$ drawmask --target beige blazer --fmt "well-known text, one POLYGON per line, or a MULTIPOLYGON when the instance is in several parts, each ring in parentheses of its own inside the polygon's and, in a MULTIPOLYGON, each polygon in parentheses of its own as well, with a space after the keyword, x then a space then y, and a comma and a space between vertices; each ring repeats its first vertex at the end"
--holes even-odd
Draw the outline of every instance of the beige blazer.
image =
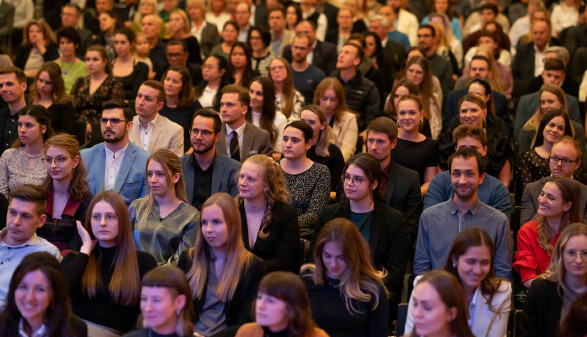
MULTIPOLYGON (((149 145, 146 151, 152 153, 156 150, 161 148, 168 149, 175 153, 179 157, 183 156, 184 143, 183 132, 184 132, 182 127, 176 123, 161 115, 158 115, 155 121, 154 127, 150 137, 149 145)), ((133 116, 133 125, 129 133, 129 140, 140 148, 144 148, 142 146, 139 128, 139 116, 133 116)))
POLYGON ((333 129, 331 142, 340 148, 346 163, 354 154, 356 149, 358 134, 358 129, 356 115, 349 111, 344 111, 340 122, 335 122, 332 129, 333 129))
MULTIPOLYGON (((281 57, 283 54, 283 50, 285 46, 293 44, 293 40, 295 36, 295 32, 287 29, 283 32, 282 41, 282 42, 276 55, 281 57)), ((271 42, 269 46, 269 50, 273 53, 273 42, 271 42)))

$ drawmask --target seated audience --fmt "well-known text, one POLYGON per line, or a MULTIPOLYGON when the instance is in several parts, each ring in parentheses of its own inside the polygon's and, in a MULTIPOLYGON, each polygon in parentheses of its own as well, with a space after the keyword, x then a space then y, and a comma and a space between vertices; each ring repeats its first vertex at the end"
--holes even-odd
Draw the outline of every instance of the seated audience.
POLYGON ((217 27, 223 27, 221 34, 222 42, 213 46, 210 51, 210 55, 216 55, 225 58, 228 62, 232 48, 237 41, 238 34, 239 28, 236 22, 232 21, 226 21, 223 25, 217 27))
MULTIPOLYGON (((485 76, 488 78, 481 78, 488 82, 493 90, 500 94, 505 95, 506 99, 511 99, 514 85, 513 78, 509 67, 497 62, 492 51, 489 47, 481 45, 472 56, 472 61, 463 68, 463 74, 468 74, 460 78, 455 85, 455 90, 459 90, 467 87, 469 83, 472 79, 479 78, 485 76), (487 61, 477 57, 478 56, 486 57, 487 61), (484 69, 486 64, 488 64, 488 68, 484 69)), ((511 123, 511 119, 507 122, 511 123)))
POLYGON ((283 135, 282 152, 284 157, 278 162, 282 170, 286 187, 291 196, 290 204, 296 208, 298 215, 298 221, 300 232, 300 237, 308 239, 312 236, 315 224, 324 206, 328 203, 330 187, 330 173, 328 168, 324 165, 314 162, 306 156, 307 151, 311 148, 312 143, 313 131, 311 127, 303 121, 294 121, 286 126, 283 135))
MULTIPOLYGON (((304 54, 312 53, 311 59, 307 60, 308 63, 319 69, 327 75, 330 75, 336 69, 337 55, 336 46, 329 42, 324 41, 324 38, 320 38, 317 33, 316 27, 316 23, 306 17, 306 19, 299 21, 295 28, 297 38, 300 35, 304 35, 308 37, 308 48, 304 54)), ((283 57, 290 62, 294 59, 295 48, 293 42, 292 45, 284 47, 283 57)), ((307 59, 305 54, 304 59, 307 59)))
POLYGON ((275 56, 270 49, 269 46, 271 42, 271 34, 266 26, 254 26, 250 28, 247 38, 247 42, 251 48, 252 54, 252 69, 262 76, 269 76, 269 65, 275 56))
POLYGON ((114 48, 117 56, 112 62, 112 75, 123 83, 125 99, 129 101, 134 100, 142 83, 148 79, 149 68, 146 64, 138 60, 134 57, 132 52, 135 46, 135 33, 129 28, 122 28, 115 32, 113 38, 114 48))
POLYGON ((190 51, 185 40, 177 40, 169 40, 166 44, 166 55, 167 65, 161 68, 159 72, 156 75, 156 79, 160 80, 169 67, 179 66, 187 68, 188 71, 191 76, 191 80, 194 87, 202 82, 202 75, 201 60, 198 64, 189 62, 190 51))
MULTIPOLYGON (((168 67, 166 57, 166 47, 164 42, 159 39, 164 35, 165 26, 162 19, 155 13, 151 13, 142 17, 140 23, 142 34, 145 36, 148 43, 149 52, 148 56, 153 65, 153 69, 156 74, 163 73, 166 68, 168 67)), ((156 1, 152 1, 156 5, 156 1)))
POLYGON ((587 266, 585 262, 587 247, 587 225, 580 223, 574 223, 567 227, 560 235, 558 240, 553 248, 551 263, 546 272, 533 281, 528 293, 521 319, 520 326, 521 336, 556 336, 561 323, 567 316, 572 302, 586 291, 587 266))
POLYGON ((27 105, 25 98, 25 92, 27 88, 27 77, 21 69, 14 67, 0 68, 0 86, 3 90, 0 90, 0 96, 5 104, 0 110, 0 156, 8 149, 11 148, 13 144, 18 138, 18 127, 19 111, 27 105))
POLYGON ((546 21, 536 21, 532 22, 530 33, 531 40, 524 44, 518 43, 517 49, 511 66, 512 74, 515 80, 519 81, 521 85, 526 85, 536 76, 540 75, 544 68, 544 59, 539 56, 545 53, 546 48, 554 44, 551 38, 551 27, 550 20, 546 21))
MULTIPOLYGON (((330 29, 326 35, 324 41, 328 42, 336 46, 337 53, 340 53, 342 47, 348 40, 351 35, 353 28, 353 20, 358 13, 353 13, 348 6, 344 6, 346 7, 339 8, 336 19, 337 23, 337 30, 330 29)), ((347 2, 353 2, 353 6, 355 1, 356 0, 350 0, 347 2)), ((365 27, 364 22, 362 22, 363 30, 365 27)), ((359 19, 361 22, 363 21, 359 19)))
POLYGON ((170 39, 178 40, 182 41, 188 52, 189 50, 189 57, 187 61, 188 62, 199 66, 202 62, 200 54, 200 47, 199 42, 196 37, 192 36, 191 33, 190 22, 186 13, 183 9, 175 8, 169 12, 169 20, 167 32, 170 39))
POLYGON ((149 72, 148 79, 154 79, 156 75, 151 59, 149 57, 149 43, 145 35, 141 32, 137 32, 135 36, 135 51, 134 55, 138 61, 145 63, 149 68, 149 72))
POLYGON ((285 59, 278 57, 272 59, 269 65, 269 77, 275 86, 275 107, 276 113, 280 113, 284 115, 289 122, 299 119, 301 110, 305 103, 304 97, 294 86, 292 69, 285 59))
POLYGON ((579 10, 581 3, 575 0, 563 0, 558 3, 554 3, 551 10, 552 12, 551 16, 552 18, 552 36, 561 37, 561 32, 566 28, 574 26, 579 23, 579 10))
MULTIPOLYGON (((84 61, 77 57, 79 50, 81 55, 85 55, 85 49, 82 53, 80 50, 82 42, 80 36, 74 27, 65 27, 57 31, 57 42, 59 46, 59 50, 60 56, 54 62, 60 66, 62 72, 61 73, 65 88, 66 93, 69 94, 75 81, 79 78, 84 77, 88 75, 87 69, 84 61)), ((63 10, 68 7, 66 5, 63 10)), ((88 36, 90 41, 92 39, 88 36)))
POLYGON ((331 336, 358 336, 383 337, 388 335, 388 294, 383 281, 386 272, 377 272, 371 263, 369 246, 355 225, 349 219, 337 218, 326 223, 316 238, 313 253, 314 264, 309 264, 302 267, 301 276, 306 286, 314 319, 319 327, 323 329, 331 336))
POLYGON ((268 6, 268 17, 271 36, 271 41, 269 45, 269 50, 273 53, 275 57, 281 57, 286 46, 291 44, 295 35, 294 30, 287 29, 287 18, 285 6, 276 2, 275 5, 268 6))
POLYGON ((114 48, 114 35, 116 30, 122 28, 122 25, 119 17, 115 14, 113 10, 109 10, 98 14, 99 23, 99 31, 94 42, 97 44, 102 45, 106 50, 109 60, 113 60, 116 56, 116 52, 114 48))
POLYGON ((62 258, 58 248, 46 240, 37 236, 35 231, 44 224, 46 217, 44 213, 47 197, 45 192, 38 187, 32 185, 24 184, 13 189, 8 196, 8 206, 6 216, 6 227, 0 231, 0 252, 1 256, 10 256, 10 259, 4 259, 0 265, 0 307, 4 307, 8 299, 10 283, 15 270, 24 258, 31 253, 40 252, 47 252, 59 260, 62 258))
MULTIPOLYGON (((542 73, 532 79, 528 86, 527 92, 530 93, 539 91, 543 84, 548 83, 559 85, 563 91, 570 96, 578 98, 579 86, 575 79, 573 71, 569 65, 570 59, 569 51, 565 47, 557 46, 550 46, 545 51, 545 64, 543 72, 545 74, 544 79, 542 73), (569 76, 566 76, 566 67, 569 66, 569 76), (546 82, 543 80, 546 78, 546 82)), ((579 99, 580 102, 584 102, 584 100, 579 99)), ((578 57, 573 60, 578 60, 578 57)))
POLYGON ((212 195, 218 192, 230 193, 234 198, 238 192, 236 177, 241 165, 239 162, 220 153, 216 149, 216 144, 220 138, 221 122, 219 114, 215 111, 211 109, 198 109, 194 115, 192 127, 190 134, 191 146, 193 150, 193 154, 189 153, 180 158, 185 184, 185 188, 187 196, 187 202, 198 209, 200 209, 204 202, 212 195))
POLYGON ((156 266, 156 261, 150 254, 135 250, 132 231, 125 202, 116 192, 106 191, 100 193, 93 198, 88 208, 88 216, 85 223, 77 222, 77 231, 81 238, 82 244, 79 252, 70 252, 64 257, 62 264, 74 313, 88 323, 88 336, 112 333, 119 335, 132 329, 139 314, 140 286, 140 278, 156 266))
POLYGON ((197 235, 197 223, 200 215, 197 209, 188 204, 181 164, 178 157, 171 151, 164 149, 158 149, 147 159, 146 172, 150 192, 146 197, 133 201, 128 209, 136 248, 152 255, 159 264, 169 263, 175 265, 181 253, 191 247, 197 235))
POLYGON ((236 42, 232 47, 228 58, 229 64, 235 85, 239 85, 247 88, 251 80, 260 74, 252 68, 252 51, 249 45, 243 42, 236 42))
POLYGON ((230 77, 229 65, 226 59, 220 56, 215 55, 211 55, 207 57, 202 66, 202 73, 203 81, 194 88, 195 93, 195 97, 200 105, 205 108, 212 108, 215 110, 219 110, 220 106, 220 101, 222 94, 222 89, 231 82, 230 77))
POLYGON ((7 149, 0 157, 0 192, 6 196, 13 189, 23 184, 28 184, 40 186, 45 179, 47 172, 42 157, 44 144, 48 138, 52 137, 54 133, 51 124, 49 111, 45 107, 38 105, 30 105, 22 109, 18 114, 18 138, 13 144, 11 149, 7 149))
POLYGON ((451 199, 426 209, 422 214, 420 220, 414 262, 414 275, 419 275, 429 270, 441 268, 447 260, 450 245, 453 241, 457 233, 468 227, 477 227, 486 231, 493 241, 496 248, 495 259, 493 263, 497 276, 509 280, 511 279, 511 271, 510 230, 507 217, 501 212, 481 202, 478 197, 478 188, 485 176, 485 165, 482 155, 473 148, 464 148, 459 150, 449 158, 449 168, 454 194, 451 199))
POLYGON ((229 194, 223 193, 216 193, 203 204, 200 222, 200 228, 193 248, 183 252, 178 265, 187 275, 192 293, 195 312, 195 333, 204 336, 211 336, 223 331, 230 331, 233 335, 241 325, 252 321, 250 310, 256 295, 258 285, 264 273, 264 266, 261 259, 246 250, 241 237, 241 220, 239 216, 237 204, 229 194))
MULTIPOLYGON (((465 297, 465 306, 467 310, 468 324, 475 336, 505 336, 507 332, 508 320, 511 304, 512 287, 510 282, 496 277, 494 268, 495 246, 492 240, 486 232, 479 228, 471 227, 463 230, 457 235, 450 249, 444 269, 456 277, 464 291, 465 297)), ((414 328, 414 322, 415 318, 412 314, 412 309, 415 304, 412 297, 410 301, 404 333, 409 334, 414 328)), ((422 276, 418 276, 413 283, 418 284, 422 276)))
POLYGON ((43 152, 43 161, 46 166, 47 175, 41 187, 47 194, 47 206, 45 211, 46 219, 45 224, 36 231, 38 235, 46 239, 59 248, 62 252, 70 249, 79 250, 81 243, 77 234, 76 221, 85 222, 88 207, 93 196, 89 190, 89 186, 86 180, 86 170, 80 155, 79 144, 75 138, 68 134, 59 134, 50 138, 45 142, 43 152))
POLYGON ((14 65, 24 71, 27 77, 31 78, 35 76, 37 72, 43 63, 57 59, 59 56, 58 47, 56 43, 55 35, 48 23, 41 19, 29 21, 26 25, 23 32, 23 43, 16 49, 15 54, 14 65))
MULTIPOLYGON (((394 120, 397 125, 398 115, 398 107, 399 99, 403 96, 409 95, 410 94, 419 96, 419 90, 417 86, 405 77, 395 81, 393 86, 389 94, 386 99, 382 115, 390 118, 394 120)), ((427 137, 431 138, 430 124, 427 118, 425 116, 423 119, 422 126, 420 132, 427 137)), ((423 109, 427 108, 423 105, 423 109)))
POLYGON ((188 0, 186 3, 186 10, 190 18, 191 24, 191 28, 190 32, 198 41, 201 53, 200 52, 202 58, 208 57, 213 46, 220 42, 220 37, 218 31, 219 26, 218 26, 207 19, 208 14, 206 6, 204 2, 200 0, 188 0))
MULTIPOLYGON (((443 56, 438 53, 439 49, 439 45, 436 41, 436 30, 433 25, 428 24, 426 25, 422 25, 418 30, 418 37, 417 44, 412 44, 415 46, 417 45, 420 51, 424 54, 423 56, 428 60, 431 73, 440 81, 441 89, 439 96, 444 101, 449 92, 454 88, 453 72, 454 74, 451 63, 443 56)), ((408 55, 408 60, 412 59, 408 55)))
POLYGON ((8 291, 6 304, 0 314, 0 329, 5 336, 20 336, 24 337, 45 336, 82 337, 88 337, 86 324, 72 313, 63 272, 58 260, 50 254, 45 252, 35 252, 25 257, 14 271, 8 291))
POLYGON ((141 314, 137 321, 137 326, 138 330, 128 333, 123 337, 149 337, 153 335, 180 337, 189 337, 193 336, 194 318, 194 311, 193 304, 191 300, 192 294, 186 275, 178 267, 167 265, 155 268, 144 275, 141 281, 141 314))
POLYGON ((296 34, 291 46, 287 46, 284 52, 284 57, 286 60, 285 54, 288 49, 290 54, 293 81, 295 89, 299 91, 303 96, 305 100, 305 104, 309 104, 311 103, 318 85, 326 76, 323 70, 307 61, 308 54, 313 53, 313 49, 310 37, 301 32, 296 34))
POLYGON ((512 59, 512 57, 509 51, 504 49, 500 49, 500 36, 498 32, 486 30, 482 30, 477 36, 477 41, 476 45, 468 50, 464 57, 465 64, 469 64, 476 53, 481 46, 485 46, 489 48, 496 62, 507 67, 510 67, 512 59))

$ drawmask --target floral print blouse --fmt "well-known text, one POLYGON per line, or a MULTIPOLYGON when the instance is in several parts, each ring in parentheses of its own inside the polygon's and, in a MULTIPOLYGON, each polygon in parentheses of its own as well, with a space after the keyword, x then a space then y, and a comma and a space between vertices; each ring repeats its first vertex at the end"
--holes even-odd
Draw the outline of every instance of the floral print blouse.
POLYGON ((71 94, 76 111, 77 117, 83 117, 89 122, 97 123, 101 115, 102 107, 102 103, 111 99, 116 98, 124 100, 124 90, 123 83, 119 80, 109 75, 96 90, 93 94, 90 94, 90 75, 82 78, 78 78, 73 85, 71 90, 71 94))

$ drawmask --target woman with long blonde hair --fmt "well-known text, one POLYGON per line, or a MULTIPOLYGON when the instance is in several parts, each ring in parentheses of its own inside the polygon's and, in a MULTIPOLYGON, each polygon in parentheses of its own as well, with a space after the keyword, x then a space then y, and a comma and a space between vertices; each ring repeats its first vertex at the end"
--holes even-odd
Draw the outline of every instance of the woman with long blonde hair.
POLYGON ((185 11, 179 8, 174 8, 169 15, 169 22, 167 23, 168 29, 168 38, 182 41, 187 51, 189 51, 188 62, 195 64, 201 64, 202 62, 199 43, 196 37, 192 36, 191 33, 190 21, 185 11))
POLYGON ((304 97, 299 91, 294 88, 293 75, 290 65, 283 57, 277 57, 272 59, 269 65, 269 77, 273 82, 276 88, 275 103, 276 112, 280 112, 287 117, 289 123, 290 122, 299 119, 302 106, 304 105, 304 97))
POLYGON ((197 233, 197 225, 200 213, 197 209, 188 203, 187 198, 181 163, 177 155, 168 149, 158 149, 148 158, 146 168, 146 176, 149 187, 149 192, 147 196, 133 201, 129 207, 130 219, 137 249, 147 252, 153 255, 159 264, 169 263, 176 264, 181 253, 193 246, 197 233))
POLYGON ((196 318, 195 332, 203 336, 210 336, 227 329, 236 331, 241 324, 253 321, 250 312, 251 305, 256 295, 258 285, 264 273, 264 265, 261 259, 246 250, 242 240, 241 223, 238 206, 233 198, 228 193, 216 193, 206 200, 203 206, 200 221, 200 228, 198 232, 194 247, 182 253, 178 266, 186 272, 192 292, 196 318))

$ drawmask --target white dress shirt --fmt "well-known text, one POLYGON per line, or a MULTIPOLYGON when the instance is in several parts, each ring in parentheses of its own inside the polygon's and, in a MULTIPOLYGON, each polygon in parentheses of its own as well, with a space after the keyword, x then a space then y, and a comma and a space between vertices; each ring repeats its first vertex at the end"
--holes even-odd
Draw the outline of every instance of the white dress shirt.
POLYGON ((197 99, 203 108, 212 107, 213 105, 213 101, 215 96, 218 91, 218 87, 214 90, 213 90, 207 85, 204 89, 201 96, 197 99))
POLYGON ((112 151, 105 147, 105 152, 106 158, 105 165, 104 190, 113 190, 115 185, 116 178, 120 170, 122 160, 126 151, 128 147, 128 142, 125 147, 115 152, 112 151))
POLYGON ((149 150, 149 145, 151 136, 154 129, 154 126, 159 116, 158 112, 154 119, 149 122, 147 128, 144 128, 140 122, 140 117, 139 120, 139 131, 141 142, 142 149, 148 152, 149 150))
POLYGON ((548 46, 544 48, 544 51, 540 52, 536 46, 537 45, 534 45, 535 53, 535 58, 534 77, 539 76, 541 75, 543 70, 544 70, 544 65, 545 51, 548 46))

